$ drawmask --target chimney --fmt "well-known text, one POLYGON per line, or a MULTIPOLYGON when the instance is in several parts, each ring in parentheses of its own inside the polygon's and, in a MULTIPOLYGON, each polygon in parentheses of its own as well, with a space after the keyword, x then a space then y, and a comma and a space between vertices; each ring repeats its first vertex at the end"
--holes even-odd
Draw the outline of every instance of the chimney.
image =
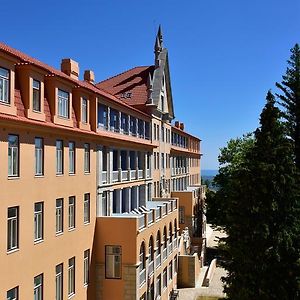
POLYGON ((84 73, 84 80, 88 82, 93 84, 95 80, 95 76, 93 71, 91 70, 86 70, 84 73))
POLYGON ((175 121, 175 127, 178 128, 179 128, 179 121, 175 121))
POLYGON ((62 59, 61 66, 61 71, 72 78, 77 79, 78 81, 79 73, 79 66, 77 62, 69 58, 65 58, 67 59, 62 59))
POLYGON ((184 123, 180 123, 179 127, 183 132, 184 130, 184 123))

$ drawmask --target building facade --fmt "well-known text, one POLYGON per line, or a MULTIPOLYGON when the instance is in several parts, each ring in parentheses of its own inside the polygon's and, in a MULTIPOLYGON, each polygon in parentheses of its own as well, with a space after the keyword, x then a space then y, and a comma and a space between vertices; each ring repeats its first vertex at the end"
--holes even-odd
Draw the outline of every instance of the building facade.
POLYGON ((175 122, 169 70, 167 49, 163 47, 162 35, 159 29, 155 45, 155 61, 153 66, 137 67, 96 84, 93 71, 84 71, 84 80, 80 80, 78 63, 70 59, 62 59, 61 70, 57 70, 4 44, 0 44, 0 160, 3 166, 0 171, 1 201, 0 268, 1 272, 0 297, 4 299, 117 299, 169 299, 177 287, 178 264, 181 255, 191 255, 196 251, 201 258, 201 246, 205 238, 203 228, 205 221, 202 212, 204 195, 200 180, 200 140, 185 131, 183 123, 175 122), (187 227, 190 243, 188 247, 181 232, 187 227))

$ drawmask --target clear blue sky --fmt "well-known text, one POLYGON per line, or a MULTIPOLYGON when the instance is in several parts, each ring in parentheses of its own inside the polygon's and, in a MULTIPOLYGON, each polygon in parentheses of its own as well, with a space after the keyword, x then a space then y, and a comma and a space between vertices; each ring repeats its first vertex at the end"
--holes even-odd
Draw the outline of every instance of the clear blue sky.
POLYGON ((187 131, 202 138, 202 169, 215 169, 218 165, 217 158, 219 151, 231 137, 236 137, 253 130, 257 127, 259 114, 264 104, 265 96, 268 89, 276 90, 274 83, 281 80, 281 76, 285 71, 290 49, 296 42, 300 42, 300 0, 253 0, 249 1, 233 0, 196 0, 192 1, 160 0, 107 0, 83 1, 73 0, 29 1, 2 1, 0 13, 2 27, 0 40, 42 61, 59 68, 61 58, 70 57, 79 62, 81 71, 88 69, 94 69, 98 81, 138 65, 149 65, 153 63, 153 46, 158 24, 162 23, 165 45, 169 51, 172 86, 176 117, 185 123, 187 131))

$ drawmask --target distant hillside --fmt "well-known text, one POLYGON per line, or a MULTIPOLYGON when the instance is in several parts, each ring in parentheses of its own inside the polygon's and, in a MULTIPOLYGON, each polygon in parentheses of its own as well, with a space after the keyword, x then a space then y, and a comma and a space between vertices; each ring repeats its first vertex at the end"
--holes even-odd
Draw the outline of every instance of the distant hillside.
POLYGON ((201 170, 201 176, 210 177, 214 177, 218 172, 218 170, 214 170, 206 169, 205 170, 201 170))

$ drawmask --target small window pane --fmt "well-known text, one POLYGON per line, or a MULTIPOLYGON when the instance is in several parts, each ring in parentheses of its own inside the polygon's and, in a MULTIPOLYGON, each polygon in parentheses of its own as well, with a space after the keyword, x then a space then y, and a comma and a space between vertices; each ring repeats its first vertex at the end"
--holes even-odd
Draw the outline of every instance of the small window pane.
POLYGON ((116 279, 120 279, 121 277, 122 254, 122 247, 120 246, 105 246, 106 255, 105 266, 106 278, 116 279))
POLYGON ((41 111, 41 95, 40 82, 36 80, 33 80, 32 92, 33 102, 33 110, 39 112, 41 111))
POLYGON ((7 104, 11 103, 10 102, 9 95, 9 85, 10 87, 9 80, 10 80, 9 75, 9 71, 6 69, 0 67, 0 102, 7 104))

